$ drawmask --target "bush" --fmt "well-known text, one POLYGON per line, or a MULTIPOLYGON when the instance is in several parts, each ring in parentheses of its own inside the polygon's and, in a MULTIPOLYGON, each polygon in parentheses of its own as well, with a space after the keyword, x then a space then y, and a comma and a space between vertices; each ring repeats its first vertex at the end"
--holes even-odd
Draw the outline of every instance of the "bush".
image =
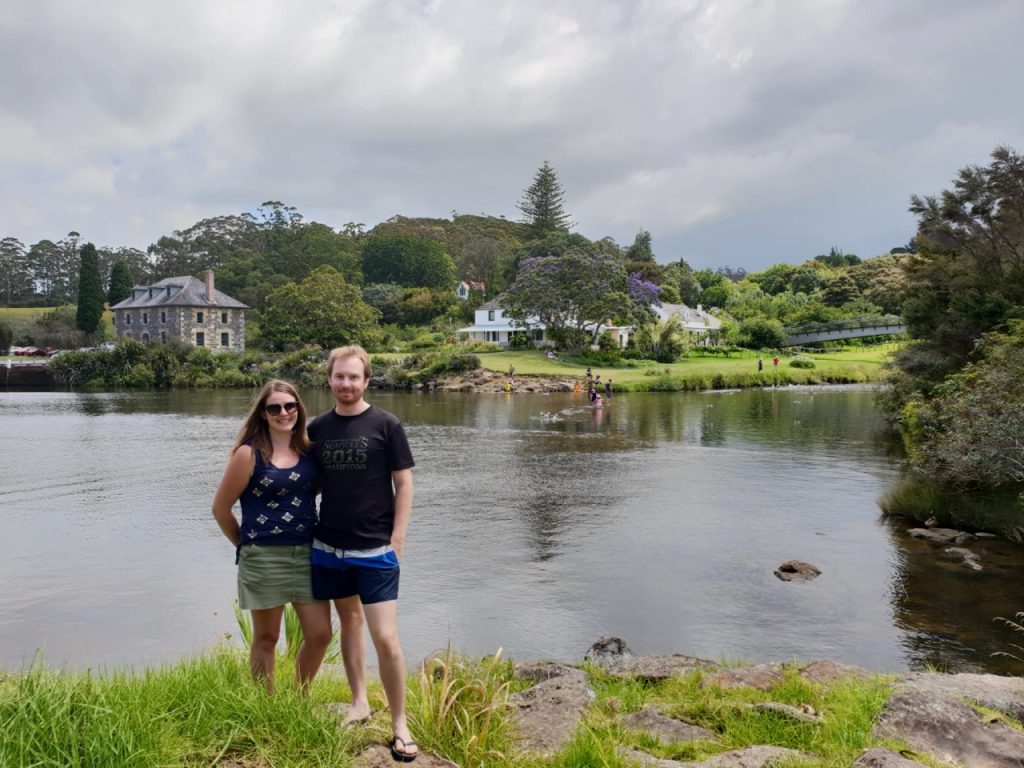
POLYGON ((510 337, 510 348, 514 350, 530 350, 534 348, 534 344, 528 333, 519 331, 511 334, 510 337))
POLYGON ((459 342, 458 347, 461 352, 482 353, 491 353, 504 351, 500 344, 493 342, 475 341, 459 342))
POLYGON ((479 358, 474 354, 444 349, 414 355, 410 360, 411 367, 419 370, 419 380, 426 381, 444 375, 458 373, 479 368, 480 364, 479 358))
POLYGON ((12 342, 14 333, 12 328, 7 322, 0 322, 0 354, 8 355, 12 342))
POLYGON ((147 363, 140 363, 133 366, 124 379, 124 385, 133 388, 151 388, 155 385, 156 377, 152 368, 147 363))
POLYGON ((814 360, 806 357, 797 357, 790 361, 789 365, 794 368, 807 369, 813 369, 817 366, 814 360))

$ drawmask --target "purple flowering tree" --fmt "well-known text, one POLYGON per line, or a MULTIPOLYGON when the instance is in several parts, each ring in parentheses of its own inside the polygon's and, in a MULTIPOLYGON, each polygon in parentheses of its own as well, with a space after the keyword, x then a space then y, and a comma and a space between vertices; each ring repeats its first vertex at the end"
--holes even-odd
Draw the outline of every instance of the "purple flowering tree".
POLYGON ((572 351, 579 351, 587 344, 594 344, 605 326, 612 320, 637 322, 650 313, 650 305, 656 302, 659 289, 635 275, 627 275, 623 262, 614 255, 571 251, 560 255, 528 258, 522 262, 516 279, 502 297, 502 303, 508 315, 526 328, 535 323, 542 323, 554 338, 562 339, 572 351))

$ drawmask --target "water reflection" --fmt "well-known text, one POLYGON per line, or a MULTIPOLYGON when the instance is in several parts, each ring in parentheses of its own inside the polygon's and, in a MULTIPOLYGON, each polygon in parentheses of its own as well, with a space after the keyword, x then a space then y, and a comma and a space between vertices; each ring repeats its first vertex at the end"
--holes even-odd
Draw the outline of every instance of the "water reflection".
MULTIPOLYGON (((482 395, 373 393, 373 401, 404 420, 417 461, 414 514, 403 571, 402 628, 411 658, 450 643, 473 654, 501 647, 517 658, 577 658, 600 634, 620 633, 639 651, 766 659, 829 657, 885 670, 933 661, 1002 669, 988 654, 1007 639, 991 616, 1012 615, 1021 584, 1021 550, 990 542, 992 571, 965 574, 878 520, 876 500, 899 472, 868 390, 784 390, 616 396, 599 410, 573 395, 482 395), (785 585, 771 575, 778 563, 795 557, 821 566, 825 574, 810 585, 785 585)), ((252 394, 246 390, 134 394, 10 393, 0 395, 0 478, 4 492, 0 556, 11 587, 0 595, 0 666, 18 665, 43 645, 54 662, 113 663, 173 658, 206 646, 234 628, 229 608, 234 595, 234 560, 207 511, 227 453, 252 394)), ((329 392, 313 389, 302 394, 312 414, 331 407, 329 392)))

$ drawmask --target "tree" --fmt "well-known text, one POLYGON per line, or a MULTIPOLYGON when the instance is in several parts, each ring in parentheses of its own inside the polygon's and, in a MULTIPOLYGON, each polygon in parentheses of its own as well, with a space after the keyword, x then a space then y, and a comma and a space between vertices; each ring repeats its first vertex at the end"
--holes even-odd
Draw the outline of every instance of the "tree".
POLYGON ((652 236, 650 232, 642 229, 636 236, 632 245, 626 250, 625 257, 627 261, 637 262, 641 261, 654 262, 655 258, 652 248, 652 236))
POLYGON ((113 263, 110 274, 110 286, 108 290, 107 297, 108 303, 112 306, 127 298, 131 295, 132 289, 134 284, 130 270, 126 262, 122 260, 118 260, 113 263))
POLYGON ((988 166, 968 166, 959 172, 951 187, 936 196, 911 196, 910 211, 918 218, 918 232, 914 240, 918 252, 901 256, 900 264, 906 279, 902 310, 912 342, 894 356, 897 369, 882 400, 890 419, 901 420, 905 403, 915 398, 929 399, 943 380, 979 356, 982 336, 1005 325, 1009 320, 1024 316, 1024 157, 1006 146, 994 149, 988 166))
POLYGON ((437 242, 412 236, 375 236, 368 239, 363 249, 363 273, 368 283, 394 283, 407 287, 449 288, 455 285, 455 265, 437 242))
POLYGON ((517 278, 501 299, 508 315, 527 327, 532 322, 542 322, 550 333, 563 338, 570 349, 579 350, 587 343, 594 344, 609 319, 623 317, 640 318, 649 312, 650 300, 657 298, 657 287, 630 279, 620 259, 604 254, 572 250, 561 255, 529 258, 522 262, 517 278))
POLYGON ((80 268, 78 282, 78 298, 76 318, 76 326, 86 334, 94 334, 99 328, 103 315, 105 300, 102 288, 97 251, 92 243, 86 243, 80 250, 80 268))
POLYGON ((785 334, 780 323, 776 320, 762 317, 754 317, 743 321, 739 328, 739 345, 753 349, 778 348, 785 338, 785 334))
POLYGON ((532 238, 542 238, 560 230, 567 231, 572 225, 571 218, 565 211, 563 205, 564 193, 554 170, 546 160, 538 170, 531 185, 525 190, 521 199, 517 204, 517 208, 524 214, 522 221, 530 226, 532 238))
POLYGON ((346 282, 341 274, 332 267, 325 265, 313 271, 301 284, 289 283, 273 291, 267 296, 265 309, 260 313, 261 337, 265 343, 277 350, 292 349, 307 344, 314 344, 324 349, 350 344, 373 345, 379 337, 378 321, 381 313, 364 303, 359 288, 346 282))
POLYGON ((12 237, 5 237, 0 242, 0 301, 9 306, 17 302, 23 302, 30 298, 34 292, 32 281, 32 276, 27 263, 25 247, 20 241, 12 237))
POLYGON ((673 314, 665 321, 658 319, 640 325, 630 338, 629 347, 633 355, 667 364, 676 362, 688 347, 688 338, 679 316, 673 314))

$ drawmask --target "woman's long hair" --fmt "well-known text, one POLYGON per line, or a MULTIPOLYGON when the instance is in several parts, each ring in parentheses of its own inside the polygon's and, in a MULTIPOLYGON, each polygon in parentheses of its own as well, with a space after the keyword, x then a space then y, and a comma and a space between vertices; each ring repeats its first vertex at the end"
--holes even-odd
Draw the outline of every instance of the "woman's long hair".
POLYGON ((251 407, 238 433, 232 452, 245 443, 249 443, 260 455, 264 462, 271 462, 273 451, 268 424, 263 412, 270 395, 276 392, 283 392, 293 397, 298 404, 297 419, 292 431, 290 446, 297 454, 302 455, 308 450, 310 443, 306 433, 306 409, 295 387, 287 381, 273 379, 266 382, 251 407))

